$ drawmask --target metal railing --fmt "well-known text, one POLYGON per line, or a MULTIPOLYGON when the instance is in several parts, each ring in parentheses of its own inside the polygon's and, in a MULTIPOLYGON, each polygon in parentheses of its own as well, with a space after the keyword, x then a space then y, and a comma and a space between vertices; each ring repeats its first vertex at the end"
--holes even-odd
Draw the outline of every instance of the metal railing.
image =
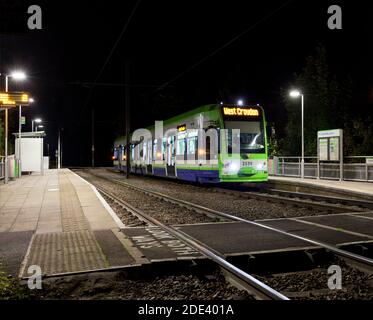
POLYGON ((0 156, 0 180, 4 179, 5 173, 5 158, 4 156, 0 156))
MULTIPOLYGON (((13 154, 9 155, 8 156, 8 178, 12 179, 16 177, 16 166, 15 155, 13 154)), ((0 180, 4 180, 5 176, 5 158, 4 156, 0 156, 0 180)))
MULTIPOLYGON (((344 156, 343 173, 343 180, 373 182, 373 163, 368 163, 367 158, 373 158, 373 156, 344 156)), ((320 162, 319 171, 318 168, 317 157, 305 157, 304 172, 305 178, 317 178, 324 179, 339 180, 340 176, 340 163, 324 162, 320 162)), ((301 157, 274 157, 269 159, 269 165, 268 169, 270 175, 278 176, 299 177, 301 176, 301 157)))

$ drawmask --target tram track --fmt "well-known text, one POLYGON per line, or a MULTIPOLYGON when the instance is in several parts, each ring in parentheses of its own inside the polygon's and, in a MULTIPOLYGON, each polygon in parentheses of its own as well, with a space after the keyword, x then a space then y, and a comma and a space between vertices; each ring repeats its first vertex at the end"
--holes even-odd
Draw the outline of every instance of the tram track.
POLYGON ((277 195, 289 198, 295 198, 304 199, 321 202, 343 205, 351 207, 359 208, 363 210, 373 210, 373 201, 366 200, 362 200, 346 198, 331 196, 327 196, 315 194, 299 192, 293 192, 281 190, 273 189, 266 189, 262 192, 273 195, 277 195))
POLYGON ((285 204, 291 204, 295 206, 299 206, 306 207, 318 210, 322 210, 330 212, 340 213, 349 212, 364 212, 370 209, 373 209, 373 202, 360 200, 347 199, 335 197, 321 196, 312 194, 288 192, 286 191, 270 189, 271 190, 262 190, 258 192, 245 190, 239 191, 226 188, 214 187, 216 188, 210 188, 211 191, 225 194, 232 195, 238 198, 254 199, 285 204))
MULTIPOLYGON (((212 187, 208 185, 192 184, 195 188, 199 188, 205 191, 209 191, 229 195, 241 199, 253 199, 278 204, 291 205, 295 207, 302 207, 327 212, 337 213, 352 212, 364 212, 368 210, 373 210, 373 201, 344 198, 331 196, 327 196, 307 193, 294 192, 272 189, 262 189, 259 191, 250 191, 247 186, 233 187, 229 186, 221 187, 212 187)), ((160 177, 150 177, 157 180, 167 181, 183 185, 186 185, 184 181, 171 180, 160 177)), ((106 170, 112 173, 119 173, 111 169, 106 170)))
POLYGON ((91 172, 89 173, 103 179, 110 181, 125 187, 163 200, 169 202, 188 208, 194 211, 208 215, 217 217, 223 220, 242 222, 260 227, 296 239, 304 241, 312 245, 322 248, 338 257, 343 259, 349 264, 356 266, 373 274, 373 259, 368 258, 339 248, 330 244, 319 241, 302 236, 270 226, 264 224, 258 221, 251 221, 237 216, 213 209, 181 199, 178 199, 162 193, 147 189, 138 187, 126 182, 101 176, 91 172))
POLYGON ((235 283, 240 287, 252 294, 258 299, 285 300, 289 300, 286 296, 278 292, 259 280, 228 262, 221 256, 211 250, 208 247, 188 236, 184 233, 171 226, 162 223, 139 209, 134 207, 116 196, 99 187, 96 187, 98 191, 115 202, 119 204, 127 211, 134 215, 142 221, 146 222, 150 226, 156 226, 188 245, 220 266, 231 282, 235 283))
POLYGON ((299 240, 302 240, 332 252, 336 255, 342 258, 347 259, 351 262, 361 265, 366 265, 373 273, 373 260, 359 255, 354 254, 323 242, 318 241, 297 235, 293 233, 287 232, 280 229, 268 226, 256 221, 252 221, 219 211, 202 206, 185 200, 177 199, 161 193, 140 188, 124 182, 120 181, 114 180, 114 182, 140 192, 156 197, 161 198, 166 201, 167 201, 187 207, 192 208, 196 211, 202 213, 204 212, 209 215, 215 215, 223 219, 234 221, 242 222, 254 225, 279 233, 283 235, 290 236, 299 240))

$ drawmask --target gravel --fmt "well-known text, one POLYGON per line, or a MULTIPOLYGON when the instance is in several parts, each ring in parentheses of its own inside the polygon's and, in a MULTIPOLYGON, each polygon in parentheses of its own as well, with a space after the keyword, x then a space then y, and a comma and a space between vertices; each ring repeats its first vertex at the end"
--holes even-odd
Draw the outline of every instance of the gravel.
POLYGON ((254 298, 245 291, 241 291, 227 283, 222 275, 216 271, 215 276, 211 278, 191 274, 156 276, 152 278, 138 280, 128 279, 124 272, 117 272, 94 274, 90 274, 52 279, 45 280, 43 283, 43 289, 37 292, 36 299, 76 299, 85 300, 102 299, 141 300, 178 300, 182 299, 195 300, 251 300, 254 298))
POLYGON ((146 226, 146 223, 130 213, 121 206, 111 199, 104 194, 102 194, 102 195, 106 201, 114 211, 122 222, 124 223, 126 227, 137 227, 146 226))
POLYGON ((307 216, 326 214, 327 212, 306 207, 302 207, 277 203, 272 203, 265 200, 250 199, 246 199, 230 194, 219 193, 210 189, 189 184, 153 178, 149 177, 133 176, 128 180, 122 174, 109 171, 105 169, 95 169, 93 173, 111 178, 122 180, 135 186, 144 188, 166 194, 173 197, 195 203, 213 209, 221 211, 241 217, 250 220, 307 216))
MULTIPOLYGON (((128 189, 129 188, 118 186, 118 185, 104 179, 96 177, 84 171, 77 171, 78 174, 95 185, 116 196, 130 204, 136 208, 141 210, 151 216, 165 224, 189 224, 196 223, 215 222, 220 220, 218 219, 209 217, 203 214, 179 206, 179 205, 164 201, 160 199, 152 197, 150 202, 149 200, 149 196, 140 192, 128 189)), ((128 213, 120 206, 116 205, 116 207, 120 213, 119 216, 126 225, 126 220, 130 225, 134 223, 130 218, 128 213)))
POLYGON ((328 273, 328 266, 324 266, 310 270, 299 272, 294 272, 278 274, 274 274, 270 276, 264 277, 257 276, 257 278, 272 287, 282 292, 291 299, 308 300, 343 300, 347 299, 360 300, 373 300, 373 274, 368 274, 348 266, 341 261, 334 263, 340 266, 342 271, 342 288, 331 290, 328 286, 328 279, 333 275, 328 273))

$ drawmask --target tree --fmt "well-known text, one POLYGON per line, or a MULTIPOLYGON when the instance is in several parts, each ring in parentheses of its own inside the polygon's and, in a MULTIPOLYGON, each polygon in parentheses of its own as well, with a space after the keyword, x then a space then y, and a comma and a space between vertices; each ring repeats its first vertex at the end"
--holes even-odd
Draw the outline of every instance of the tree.
MULTIPOLYGON (((344 81, 342 85, 338 83, 336 76, 332 74, 329 68, 327 60, 327 53, 325 47, 319 45, 314 56, 309 56, 306 60, 306 64, 301 73, 295 76, 294 87, 302 91, 304 95, 304 128, 305 156, 315 156, 317 153, 317 131, 322 130, 340 128, 344 128, 348 117, 346 117, 352 101, 351 86, 348 81, 344 81)), ((283 90, 282 94, 287 114, 286 134, 281 147, 284 155, 300 155, 301 151, 301 109, 299 100, 289 98, 288 91, 283 90), (299 141, 299 143, 294 142, 299 141)))

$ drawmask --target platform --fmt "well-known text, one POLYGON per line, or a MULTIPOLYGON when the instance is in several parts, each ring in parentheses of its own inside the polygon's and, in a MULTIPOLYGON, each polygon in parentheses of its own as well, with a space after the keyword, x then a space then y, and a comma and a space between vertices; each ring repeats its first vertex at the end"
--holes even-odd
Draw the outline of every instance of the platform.
POLYGON ((43 274, 50 275, 97 270, 137 264, 136 255, 120 231, 124 226, 95 188, 87 182, 68 169, 48 170, 43 174, 32 174, 0 186, 0 261, 8 272, 23 277, 28 277, 28 267, 32 265, 40 266, 43 274))
POLYGON ((270 176, 268 182, 269 185, 273 188, 292 191, 305 192, 314 192, 319 191, 320 194, 328 195, 328 194, 340 196, 349 196, 353 198, 359 198, 373 200, 373 183, 369 182, 346 181, 342 181, 319 179, 309 179, 307 178, 303 179, 294 177, 270 176))

